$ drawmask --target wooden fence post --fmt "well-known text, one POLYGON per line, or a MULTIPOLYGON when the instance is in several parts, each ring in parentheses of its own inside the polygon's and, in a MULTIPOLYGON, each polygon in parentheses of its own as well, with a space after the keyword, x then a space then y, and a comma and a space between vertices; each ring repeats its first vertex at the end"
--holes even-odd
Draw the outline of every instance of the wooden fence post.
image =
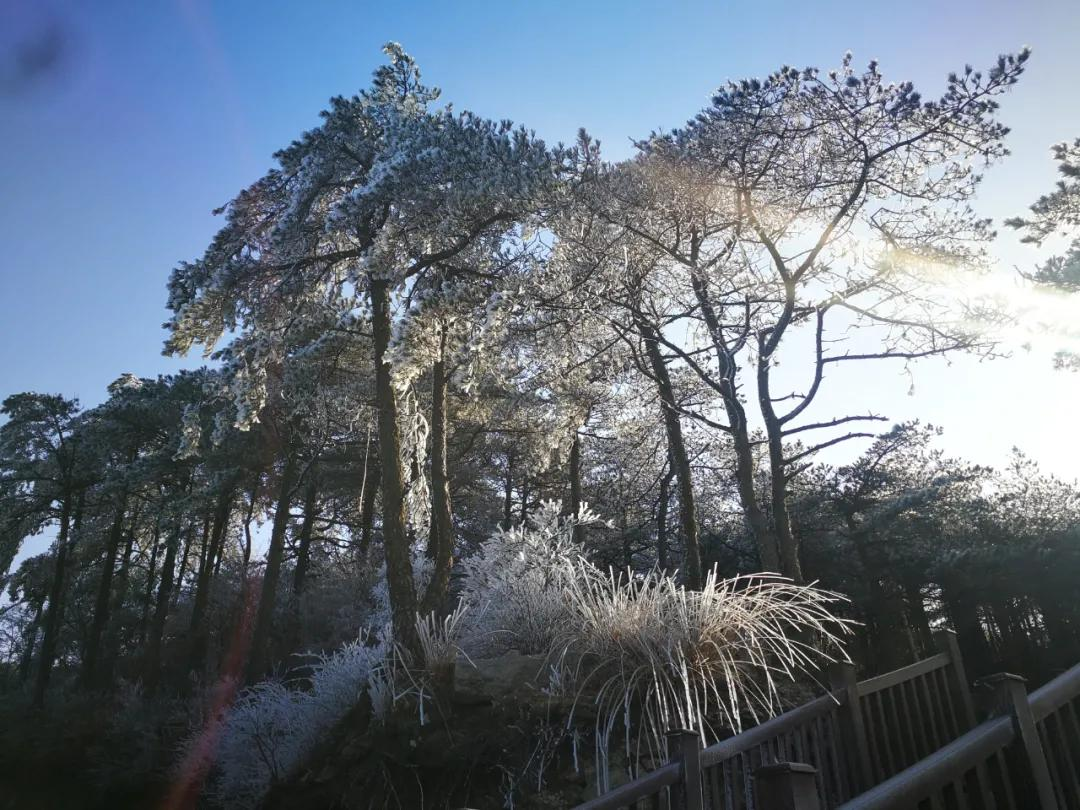
POLYGON ((821 803, 817 788, 816 778, 817 770, 811 766, 803 763, 785 762, 759 767, 754 774, 756 806, 769 810, 821 810, 821 803))
POLYGON ((704 810, 704 803, 702 783, 701 755, 702 747, 700 737, 696 731, 685 729, 672 729, 666 732, 670 761, 680 763, 682 776, 681 783, 685 804, 685 810, 704 810))
POLYGON ((945 653, 951 661, 955 687, 961 703, 963 713, 967 727, 964 731, 973 729, 976 725, 976 720, 973 701, 969 682, 966 674, 957 639, 957 635, 954 631, 947 629, 940 629, 933 632, 934 642, 940 652, 945 653))
POLYGON ((998 708, 1001 713, 1008 713, 1012 716, 1016 735, 1023 748, 1039 798, 1041 810, 1058 810, 1058 804, 1045 754, 1041 744, 1030 706, 1026 686, 1026 679, 1010 673, 998 673, 979 680, 981 684, 988 686, 994 690, 998 708))
POLYGON ((875 783, 870 761, 869 748, 859 696, 854 664, 846 662, 838 662, 831 667, 829 672, 830 688, 834 695, 839 691, 841 704, 838 708, 838 718, 843 748, 848 754, 847 760, 849 767, 853 769, 852 780, 859 791, 868 789, 875 783))

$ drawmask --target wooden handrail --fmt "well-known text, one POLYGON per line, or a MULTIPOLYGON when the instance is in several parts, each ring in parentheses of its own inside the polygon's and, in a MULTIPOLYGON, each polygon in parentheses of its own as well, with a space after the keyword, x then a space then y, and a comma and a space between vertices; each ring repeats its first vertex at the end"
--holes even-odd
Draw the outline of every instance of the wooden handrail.
POLYGON ((710 767, 766 742, 804 723, 824 715, 841 704, 841 699, 829 693, 768 720, 746 731, 705 748, 702 752, 702 767, 710 767))
POLYGON ((1040 721, 1080 695, 1080 665, 1079 663, 1035 691, 1030 695, 1029 702, 1032 714, 1036 722, 1040 721))
POLYGON ((955 779, 957 775, 966 772, 1011 743, 1015 734, 1011 717, 1001 717, 983 724, 942 748, 938 752, 885 781, 863 794, 840 806, 837 810, 889 810, 893 808, 905 808, 955 779))
POLYGON ((576 810, 618 810, 657 793, 664 788, 677 784, 680 780, 682 767, 679 762, 671 762, 630 782, 577 806, 576 810))
POLYGON ((861 697, 886 689, 944 667, 948 666, 952 661, 947 653, 939 653, 935 655, 899 669, 862 681, 858 683, 858 692, 861 697))
MULTIPOLYGON (((1018 712, 986 722, 916 764, 841 806, 837 810, 884 810, 905 807, 928 796, 984 762, 994 754, 1010 745, 1016 738, 1018 723, 1027 722, 1031 740, 1026 740, 1026 745, 1036 745, 1033 722, 1039 722, 1080 696, 1080 663, 1049 682, 1026 698, 1028 719, 1018 718, 1018 712)), ((1049 807, 1053 794, 1049 784, 1049 775, 1044 773, 1041 779, 1047 784, 1042 804, 1049 807)), ((986 684, 1001 678, 1019 680, 1014 676, 1000 675, 985 679, 986 684)), ((1021 685, 1018 705, 1023 708, 1024 695, 1021 685)), ((1037 752, 1039 760, 1043 757, 1041 750, 1037 752)), ((1036 773, 1036 785, 1041 780, 1036 773)))

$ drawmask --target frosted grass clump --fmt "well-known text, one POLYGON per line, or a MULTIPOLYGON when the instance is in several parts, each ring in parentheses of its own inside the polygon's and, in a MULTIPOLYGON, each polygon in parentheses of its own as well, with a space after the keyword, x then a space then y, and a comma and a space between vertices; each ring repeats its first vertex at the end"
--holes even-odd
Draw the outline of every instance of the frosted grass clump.
POLYGON ((366 633, 330 655, 323 656, 314 667, 308 690, 295 690, 279 680, 264 681, 244 691, 228 711, 224 721, 217 753, 217 766, 209 791, 211 798, 221 806, 247 808, 256 806, 274 783, 292 774, 321 738, 355 705, 376 672, 385 665, 390 644, 388 632, 382 632, 373 645, 366 633))
POLYGON ((561 516, 559 502, 546 502, 527 525, 496 531, 466 563, 462 600, 470 609, 462 624, 462 647, 475 655, 494 655, 513 648, 520 652, 546 654, 552 663, 552 690, 573 695, 575 707, 585 700, 596 702, 597 787, 606 791, 611 785, 606 761, 616 729, 621 730, 629 763, 667 758, 664 731, 675 726, 695 729, 706 743, 715 738, 714 724, 740 729, 744 720, 774 715, 779 708, 777 683, 812 671, 844 654, 841 643, 851 624, 832 613, 840 595, 767 574, 721 580, 714 567, 700 591, 685 588, 674 573, 621 574, 602 570, 585 558, 573 537, 573 528, 600 520, 585 507, 579 516, 561 516))
POLYGON ((460 648, 461 637, 468 612, 468 606, 462 601, 449 615, 440 620, 437 613, 433 612, 427 616, 418 616, 416 622, 417 635, 419 639, 424 669, 429 672, 434 672, 447 669, 455 664, 460 648))
POLYGON ((846 657, 841 646, 842 637, 850 633, 850 622, 833 616, 831 606, 844 599, 840 595, 770 575, 756 575, 720 580, 714 567, 700 591, 689 590, 664 573, 654 571, 641 576, 606 573, 580 558, 563 581, 567 615, 553 646, 563 660, 574 660, 579 697, 589 693, 597 708, 596 734, 598 787, 606 791, 610 786, 606 759, 614 730, 621 726, 630 762, 667 757, 664 732, 671 727, 694 728, 706 743, 716 738, 711 724, 717 722, 739 731, 747 714, 755 721, 778 712, 777 681, 817 670, 823 663, 846 657))

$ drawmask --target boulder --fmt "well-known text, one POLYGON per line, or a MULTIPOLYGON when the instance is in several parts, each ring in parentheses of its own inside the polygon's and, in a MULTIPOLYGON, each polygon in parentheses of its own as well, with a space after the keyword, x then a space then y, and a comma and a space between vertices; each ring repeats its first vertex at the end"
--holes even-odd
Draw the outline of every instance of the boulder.
POLYGON ((455 666, 454 701, 460 705, 479 705, 493 703, 532 704, 549 699, 543 691, 548 684, 549 666, 547 657, 542 655, 524 655, 513 650, 496 657, 470 660, 462 656, 455 666))

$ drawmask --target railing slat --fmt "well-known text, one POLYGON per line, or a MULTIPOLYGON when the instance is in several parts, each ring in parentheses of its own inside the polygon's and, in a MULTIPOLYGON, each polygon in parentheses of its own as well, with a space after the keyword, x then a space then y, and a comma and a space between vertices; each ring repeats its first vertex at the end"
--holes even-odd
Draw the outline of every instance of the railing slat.
POLYGON ((917 736, 916 742, 919 752, 918 759, 932 752, 934 748, 929 741, 923 712, 921 710, 921 704, 916 682, 912 680, 907 683, 907 688, 910 693, 911 703, 911 713, 908 720, 914 725, 914 732, 917 736))
POLYGON ((917 755, 912 758, 908 758, 908 751, 901 721, 897 697, 898 687, 894 688, 882 693, 882 700, 887 700, 891 722, 889 727, 892 731, 892 735, 895 741, 898 758, 898 768, 904 768, 918 759, 917 755))
POLYGON ((953 779, 951 784, 955 799, 956 806, 961 810, 969 810, 970 805, 967 798, 964 775, 961 775, 953 779))
POLYGON ((876 703, 876 709, 878 728, 882 742, 882 747, 885 752, 884 768, 883 772, 885 776, 890 776, 898 771, 886 720, 881 691, 871 694, 870 699, 876 703))
POLYGON ((1004 750, 999 750, 995 755, 1001 776, 1001 781, 1004 793, 1007 803, 1007 807, 1012 808, 1018 807, 1015 796, 1015 792, 1013 787, 1012 778, 1006 755, 1004 750))
POLYGON ((873 696, 868 696, 860 699, 865 735, 868 745, 871 772, 867 775, 868 783, 862 787, 879 782, 886 777, 883 761, 883 755, 878 742, 878 736, 874 732, 875 722, 873 718, 873 696))
POLYGON ((830 752, 833 762, 833 767, 838 777, 837 781, 839 790, 837 799, 842 801, 855 794, 857 781, 846 764, 844 758, 841 744, 840 719, 837 714, 827 716, 825 722, 829 724, 830 752))
POLYGON ((918 678, 918 682, 925 699, 925 708, 926 714, 929 719, 929 727, 932 732, 935 750, 945 744, 946 740, 944 740, 939 729, 938 720, 938 712, 935 708, 932 698, 927 675, 923 675, 918 678))
POLYGON ((954 739, 963 733, 963 723, 960 715, 956 708, 949 679, 941 670, 934 674, 939 677, 939 694, 945 714, 948 718, 949 736, 954 739))
POLYGON ((1057 711, 1046 718, 1042 724, 1053 727, 1047 732, 1055 738, 1056 744, 1046 743, 1048 755, 1053 759, 1059 762, 1059 770, 1062 775, 1061 789, 1064 806, 1072 807, 1076 805, 1076 799, 1080 798, 1080 783, 1072 754, 1074 750, 1071 745, 1063 725, 1064 706, 1057 711))
POLYGON ((1049 774, 1052 788, 1061 806, 1067 806, 1062 800, 1062 781, 1058 766, 1057 758, 1053 755, 1053 749, 1049 737, 1049 730, 1046 723, 1050 716, 1035 726, 1039 743, 1041 745, 1049 774))

